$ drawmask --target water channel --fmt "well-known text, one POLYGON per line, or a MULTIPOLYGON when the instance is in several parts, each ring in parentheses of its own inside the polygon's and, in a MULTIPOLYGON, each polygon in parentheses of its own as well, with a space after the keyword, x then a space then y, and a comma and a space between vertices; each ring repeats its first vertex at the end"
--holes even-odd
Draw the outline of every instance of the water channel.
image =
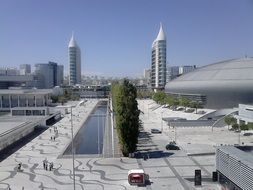
MULTIPOLYGON (((103 151, 103 140, 106 121, 107 105, 107 101, 100 101, 87 120, 80 129, 74 139, 74 153, 77 154, 101 154, 103 151)), ((71 142, 66 150, 65 149, 64 155, 67 155, 72 154, 72 147, 71 142)))

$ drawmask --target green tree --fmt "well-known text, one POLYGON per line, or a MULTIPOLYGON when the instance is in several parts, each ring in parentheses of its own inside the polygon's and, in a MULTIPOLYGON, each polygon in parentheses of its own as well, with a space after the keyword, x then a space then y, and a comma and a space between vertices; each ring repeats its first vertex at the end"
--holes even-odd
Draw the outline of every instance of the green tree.
POLYGON ((165 104, 166 102, 166 96, 165 92, 159 91, 160 92, 156 92, 153 96, 153 99, 156 103, 161 104, 165 104))
POLYGON ((249 129, 249 130, 253 130, 253 123, 248 123, 247 125, 249 129))
POLYGON ((243 123, 240 125, 240 129, 243 130, 249 130, 248 124, 247 126, 245 123, 243 123))
POLYGON ((195 108, 197 114, 197 109, 202 107, 201 103, 197 101, 191 101, 190 103, 190 107, 193 108, 195 108))
POLYGON ((119 140, 121 145, 122 154, 126 156, 130 153, 135 151, 136 150, 136 146, 138 142, 139 128, 140 125, 139 116, 140 113, 138 108, 138 104, 136 100, 137 95, 137 91, 135 87, 127 80, 124 80, 122 84, 118 83, 113 83, 112 88, 113 109, 115 110, 117 131, 119 136, 119 140))
POLYGON ((174 105, 173 104, 174 100, 173 96, 169 95, 167 95, 167 97, 165 99, 166 104, 168 104, 170 106, 174 105))
POLYGON ((228 128, 229 130, 229 126, 234 124, 238 122, 237 121, 236 118, 235 118, 231 116, 226 116, 224 120, 227 125, 228 125, 228 128))
POLYGON ((184 107, 185 109, 185 110, 187 109, 185 108, 190 106, 190 99, 185 97, 180 97, 179 100, 180 105, 184 107))
POLYGON ((237 123, 233 123, 235 124, 232 124, 232 129, 234 130, 238 130, 239 129, 239 125, 237 123))

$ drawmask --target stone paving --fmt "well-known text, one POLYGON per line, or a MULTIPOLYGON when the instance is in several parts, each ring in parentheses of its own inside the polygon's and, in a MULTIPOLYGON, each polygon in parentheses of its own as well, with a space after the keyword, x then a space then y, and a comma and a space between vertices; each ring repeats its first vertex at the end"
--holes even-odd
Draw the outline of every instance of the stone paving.
MULTIPOLYGON (((194 133, 188 132, 184 134, 187 140, 178 131, 178 143, 182 149, 178 151, 168 151, 164 149, 167 142, 173 140, 174 133, 165 127, 165 132, 161 134, 150 134, 150 128, 161 128, 160 109, 154 110, 149 109, 149 103, 155 103, 150 100, 138 101, 140 108, 144 108, 140 118, 143 122, 143 129, 141 130, 136 158, 119 158, 85 157, 79 156, 75 158, 75 186, 77 190, 82 190, 86 189, 93 190, 122 190, 142 189, 155 190, 187 190, 196 189, 193 184, 194 170, 201 169, 204 181, 202 186, 197 189, 207 189, 216 190, 220 189, 217 183, 210 183, 211 174, 215 169, 215 155, 193 156, 187 156, 188 149, 186 144, 196 151, 196 144, 194 138, 199 135, 196 130, 194 133), (146 186, 131 186, 128 184, 127 177, 128 170, 142 168, 150 177, 150 184, 146 186), (186 136, 190 133, 192 138, 186 136)), ((63 118, 52 127, 46 131, 22 148, 0 163, 0 189, 27 189, 31 190, 48 189, 66 190, 73 189, 72 158, 65 158, 60 156, 71 141, 70 113, 63 118), (48 171, 43 168, 43 159, 54 163, 53 171, 48 171), (59 131, 55 141, 50 139, 54 134, 54 126, 59 131), (22 162, 21 172, 17 170, 18 163, 22 162)), ((79 104, 73 108, 74 133, 76 133, 93 109, 99 100, 88 100, 83 106, 79 104)), ((204 136, 199 143, 200 144, 213 146, 204 136)), ((202 152, 205 147, 203 147, 197 151, 202 152)), ((174 115, 170 111, 167 115, 174 115)), ((175 116, 179 113, 174 112, 175 116)))

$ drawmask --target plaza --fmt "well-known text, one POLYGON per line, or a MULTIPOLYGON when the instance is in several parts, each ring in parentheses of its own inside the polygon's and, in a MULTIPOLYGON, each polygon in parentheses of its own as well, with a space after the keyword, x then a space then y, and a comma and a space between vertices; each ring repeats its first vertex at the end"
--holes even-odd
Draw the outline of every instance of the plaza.
MULTIPOLYGON (((106 189, 110 190, 153 189, 170 190, 197 189, 220 189, 218 182, 211 182, 212 172, 216 170, 215 165, 215 146, 222 144, 234 144, 238 142, 238 133, 231 132, 226 128, 216 128, 212 131, 210 127, 185 128, 181 127, 177 129, 167 126, 165 122, 161 120, 161 116, 194 118, 196 119, 202 116, 192 113, 186 113, 179 111, 173 111, 166 108, 159 107, 153 100, 138 100, 139 109, 144 113, 140 113, 140 118, 143 124, 140 133, 139 142, 135 158, 120 157, 119 153, 110 158, 104 158, 103 154, 95 156, 83 155, 75 155, 75 189, 80 190, 86 189, 93 190, 106 189), (145 186, 131 186, 128 182, 127 174, 130 169, 139 169, 143 169, 149 175, 150 183, 145 186), (194 187, 194 171, 201 168, 203 181, 202 186, 194 187), (166 150, 164 145, 175 139, 181 150, 166 150), (161 129, 162 126, 164 131, 160 134, 150 134, 151 128, 161 129)), ((73 184, 72 161, 71 157, 66 157, 62 156, 64 151, 71 141, 71 113, 67 114, 59 121, 37 137, 0 163, 0 189, 27 189, 31 190, 50 189, 57 189, 61 190, 73 189, 73 184), (48 163, 53 162, 54 166, 52 171, 43 169, 43 160, 47 159, 48 163), (55 140, 51 140, 53 133, 53 127, 57 127, 58 135, 55 140), (21 172, 17 168, 19 163, 22 163, 21 172)), ((97 104, 99 100, 92 99, 81 104, 77 102, 70 102, 67 106, 73 106, 73 125, 75 135, 84 122, 97 104)), ((241 142, 252 145, 252 138, 241 135, 241 142)), ((204 110, 207 112, 213 110, 204 110)))

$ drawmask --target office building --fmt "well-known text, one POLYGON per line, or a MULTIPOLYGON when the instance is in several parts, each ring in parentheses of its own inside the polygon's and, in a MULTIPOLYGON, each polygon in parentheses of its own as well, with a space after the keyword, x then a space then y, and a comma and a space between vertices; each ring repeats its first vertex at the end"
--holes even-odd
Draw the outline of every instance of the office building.
POLYGON ((73 33, 72 36, 68 46, 69 58, 69 85, 81 84, 81 52, 79 47, 76 42, 74 38, 74 37, 73 33))
POLYGON ((31 74, 31 65, 27 64, 21 64, 20 67, 19 71, 20 75, 27 75, 31 74))
POLYGON ((179 66, 179 75, 185 74, 194 70, 195 68, 196 70, 196 65, 189 65, 185 66, 179 66))
POLYGON ((155 91, 164 89, 166 82, 166 36, 162 26, 162 23, 160 26, 160 29, 156 39, 154 41, 152 45, 152 49, 151 72, 151 88, 155 91))
POLYGON ((167 69, 166 83, 178 77, 179 75, 179 66, 168 66, 167 64, 166 71, 167 69))
POLYGON ((59 86, 63 85, 64 71, 64 66, 62 65, 57 65, 57 80, 56 85, 59 86))
POLYGON ((55 86, 60 86, 63 80, 63 66, 58 66, 57 63, 53 62, 48 62, 50 63, 44 63, 36 64, 35 67, 35 75, 37 76, 38 80, 37 84, 37 88, 44 89, 49 89, 54 87, 55 86))
POLYGON ((149 86, 150 85, 151 73, 151 69, 144 69, 143 77, 144 81, 143 80, 144 84, 145 84, 149 86))

